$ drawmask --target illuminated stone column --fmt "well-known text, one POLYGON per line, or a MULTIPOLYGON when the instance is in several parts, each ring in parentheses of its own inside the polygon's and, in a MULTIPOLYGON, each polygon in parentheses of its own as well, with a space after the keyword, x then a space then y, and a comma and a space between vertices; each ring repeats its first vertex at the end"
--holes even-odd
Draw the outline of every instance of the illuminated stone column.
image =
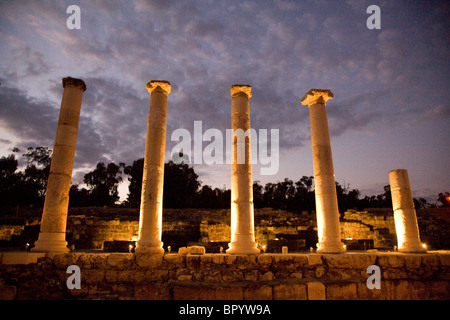
POLYGON ((150 102, 147 127, 146 145, 145 152, 140 211, 139 236, 135 252, 138 254, 142 253, 159 254, 164 254, 163 244, 161 240, 162 230, 162 211, 164 172, 164 165, 166 130, 167 104, 168 95, 171 91, 170 83, 167 81, 151 80, 146 86, 150 94, 150 102))
POLYGON ((326 101, 333 98, 333 93, 329 90, 312 89, 302 98, 301 103, 309 106, 313 160, 316 210, 318 233, 318 253, 340 253, 346 251, 345 247, 341 241, 338 205, 337 198, 333 164, 326 110, 326 101))
POLYGON ((250 112, 249 99, 251 96, 251 87, 247 85, 233 85, 231 88, 231 106, 233 138, 232 149, 233 158, 231 171, 231 240, 227 254, 258 254, 260 252, 255 241, 254 230, 253 188, 250 143, 250 112))
POLYGON ((53 151, 49 177, 48 176, 47 188, 42 217, 39 236, 32 251, 41 252, 46 252, 50 255, 54 253, 64 253, 69 251, 66 240, 66 229, 70 187, 76 144, 82 97, 85 90, 86 86, 83 80, 68 77, 61 80, 64 88, 61 105, 59 118, 53 151))
POLYGON ((420 241, 419 231, 414 203, 407 170, 403 169, 389 171, 389 176, 391 192, 394 214, 394 218, 398 244, 398 251, 403 252, 427 252, 426 248, 420 241))

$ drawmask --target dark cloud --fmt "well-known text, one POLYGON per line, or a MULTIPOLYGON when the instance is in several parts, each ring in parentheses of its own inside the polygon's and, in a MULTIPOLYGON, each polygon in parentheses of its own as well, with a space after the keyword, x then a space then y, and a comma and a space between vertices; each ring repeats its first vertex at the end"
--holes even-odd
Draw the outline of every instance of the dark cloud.
POLYGON ((51 105, 48 101, 43 101, 30 97, 22 90, 8 86, 5 80, 1 78, 0 97, 0 125, 4 131, 9 132, 25 141, 33 142, 40 141, 45 145, 53 144, 52 140, 54 138, 58 117, 58 110, 51 105))
POLYGON ((252 127, 256 129, 280 129, 280 151, 289 151, 307 144, 310 138, 308 109, 300 104, 300 99, 311 88, 331 89, 336 96, 327 106, 331 136, 343 136, 349 132, 367 132, 408 125, 418 121, 432 121, 449 118, 449 107, 447 102, 449 42, 447 23, 449 6, 437 1, 409 5, 396 1, 246 1, 129 1, 78 1, 82 11, 82 30, 65 29, 66 3, 17 1, 0 3, 0 24, 5 31, 0 37, 5 45, 0 51, 10 57, 0 64, 1 78, 10 80, 8 86, 1 86, 1 101, 0 122, 3 128, 26 142, 52 145, 62 90, 60 83, 61 76, 83 77, 89 89, 84 94, 75 164, 80 169, 101 161, 130 162, 144 155, 149 98, 145 85, 150 79, 165 79, 172 83, 172 92, 168 97, 167 150, 176 143, 170 141, 170 133, 177 128, 193 129, 194 121, 203 121, 203 129, 217 128, 224 132, 231 125, 230 86, 235 83, 252 84, 253 96, 250 101, 252 127), (382 15, 382 30, 366 29, 366 7, 372 4, 380 5, 382 15), (35 77, 41 79, 41 89, 32 88, 27 95, 20 81, 30 84, 35 77))

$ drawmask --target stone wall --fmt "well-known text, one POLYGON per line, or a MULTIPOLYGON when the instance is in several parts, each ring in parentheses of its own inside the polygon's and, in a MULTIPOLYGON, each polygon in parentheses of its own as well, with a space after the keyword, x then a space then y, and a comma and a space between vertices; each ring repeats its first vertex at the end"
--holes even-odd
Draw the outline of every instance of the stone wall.
POLYGON ((12 237, 15 236, 19 236, 23 231, 25 227, 24 225, 1 225, 0 228, 0 240, 9 241, 11 241, 12 237))
POLYGON ((368 211, 363 211, 349 210, 345 212, 344 217, 341 222, 341 238, 346 239, 370 239, 374 241, 374 247, 380 248, 381 247, 386 247, 391 248, 397 244, 395 224, 392 210, 388 209, 387 210, 379 209, 378 210, 368 211))
POLYGON ((0 265, 0 297, 14 299, 140 299, 173 300, 240 300, 371 299, 450 299, 450 252, 439 251, 425 254, 374 253, 320 254, 261 254, 257 256, 217 254, 191 255, 168 254, 159 256, 139 255, 123 253, 98 254, 90 253, 73 253, 57 255, 52 259, 40 258, 37 263, 25 265, 0 265), (69 276, 66 272, 69 265, 78 265, 81 271, 81 289, 67 289, 66 281, 69 276), (381 289, 367 289, 366 282, 369 275, 366 271, 370 265, 378 265, 381 271, 381 289))
MULTIPOLYGON (((72 208, 69 212, 67 227, 67 239, 70 244, 75 244, 75 249, 101 249, 104 242, 113 240, 130 241, 138 236, 139 217, 137 209, 111 208, 72 208)), ((230 210, 186 209, 164 209, 163 218, 163 231, 162 238, 165 247, 170 245, 174 251, 179 247, 195 242, 229 242, 231 233, 230 222, 230 210)), ((302 239, 306 239, 305 249, 314 248, 317 241, 317 230, 315 214, 306 212, 299 214, 295 214, 279 210, 267 209, 257 209, 255 213, 255 238, 260 247, 265 246, 269 249, 269 242, 279 238, 288 237, 302 239)), ((352 210, 346 211, 341 222, 341 239, 373 239, 375 248, 391 248, 396 245, 396 238, 395 227, 392 210, 386 209, 373 209, 359 212, 352 210)), ((427 243, 429 249, 445 249, 450 248, 450 228, 448 220, 441 217, 443 213, 450 211, 443 209, 429 209, 417 211, 420 232, 422 241, 427 243)), ((0 225, 0 240, 9 241, 13 238, 25 238, 18 242, 22 246, 37 239, 40 226, 28 226, 0 225)), ((35 224, 40 223, 36 219, 35 224)))

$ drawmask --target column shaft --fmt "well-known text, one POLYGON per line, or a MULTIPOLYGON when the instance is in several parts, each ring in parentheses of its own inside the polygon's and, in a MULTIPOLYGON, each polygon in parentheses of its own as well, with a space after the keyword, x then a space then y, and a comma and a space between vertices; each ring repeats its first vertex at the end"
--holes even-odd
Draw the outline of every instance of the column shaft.
POLYGON ((42 217, 39 237, 32 251, 49 252, 59 253, 60 252, 68 252, 67 243, 65 239, 70 186, 75 152, 82 97, 83 92, 87 89, 83 80, 67 77, 62 80, 64 89, 52 157, 50 172, 47 184, 47 188, 42 217))
POLYGON ((167 107, 167 98, 171 90, 170 83, 166 81, 150 81, 147 85, 147 89, 151 95, 150 100, 147 128, 142 187, 140 212, 139 233, 139 237, 136 249, 136 253, 164 254, 163 244, 161 240, 162 230, 162 216, 165 148, 167 107))
POLYGON ((389 172, 389 177, 394 214, 394 218, 398 244, 398 250, 401 252, 427 252, 426 248, 420 241, 419 231, 410 183, 407 170, 403 169, 400 169, 389 172))
POLYGON ((338 253, 347 251, 341 242, 340 231, 339 215, 333 164, 325 102, 333 97, 332 93, 328 90, 311 89, 302 100, 302 104, 309 105, 314 174, 316 211, 318 232, 318 245, 317 252, 322 253, 338 253))
POLYGON ((258 254, 260 252, 255 241, 254 230, 253 184, 252 177, 251 155, 250 144, 250 112, 249 99, 251 96, 251 87, 246 85, 233 85, 231 88, 232 128, 233 132, 232 155, 233 158, 231 171, 231 240, 229 248, 226 252, 230 254, 258 254))

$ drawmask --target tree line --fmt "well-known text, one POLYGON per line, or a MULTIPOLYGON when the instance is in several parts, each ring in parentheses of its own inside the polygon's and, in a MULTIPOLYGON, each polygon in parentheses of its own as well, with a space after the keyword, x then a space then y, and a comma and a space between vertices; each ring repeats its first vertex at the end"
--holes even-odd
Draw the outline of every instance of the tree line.
MULTIPOLYGON (((72 184, 69 193, 69 207, 106 206, 110 207, 119 206, 134 208, 139 208, 140 204, 144 158, 133 161, 132 165, 99 162, 94 169, 84 175, 83 182, 86 187, 82 187, 78 184, 72 184), (123 181, 123 176, 128 176, 129 188, 127 199, 119 204, 118 186, 123 181)), ((21 151, 15 147, 12 154, 0 158, 0 207, 29 206, 39 208, 43 206, 51 161, 51 150, 45 147, 30 147, 22 156, 26 165, 22 171, 17 170, 19 161, 15 158, 21 151)), ((163 204, 164 208, 230 208, 231 190, 224 188, 214 188, 208 185, 202 185, 192 166, 184 163, 178 164, 171 161, 165 164, 163 204)), ((313 176, 303 176, 297 182, 287 178, 282 181, 262 185, 258 180, 253 183, 254 208, 269 207, 293 212, 310 211, 315 210, 314 181, 313 176)), ((362 197, 358 189, 350 189, 350 185, 342 185, 336 182, 339 211, 344 212, 349 209, 382 208, 392 208, 390 185, 385 186, 382 194, 362 197)), ((414 199, 416 209, 431 207, 450 207, 450 194, 447 192, 438 194, 437 204, 429 204, 424 198, 414 199)))

